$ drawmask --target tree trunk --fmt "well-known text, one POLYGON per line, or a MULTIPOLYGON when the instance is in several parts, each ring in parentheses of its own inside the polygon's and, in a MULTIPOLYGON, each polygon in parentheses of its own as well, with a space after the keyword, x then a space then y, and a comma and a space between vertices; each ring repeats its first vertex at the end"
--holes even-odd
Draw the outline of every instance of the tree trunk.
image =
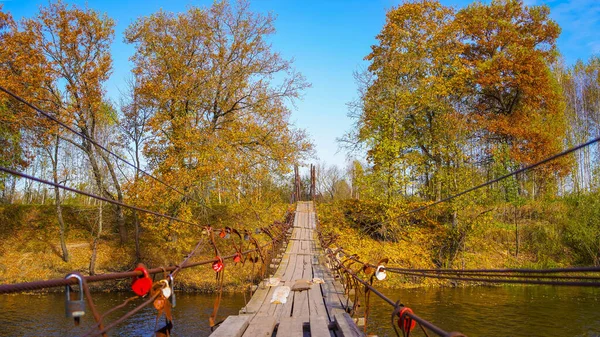
POLYGON ((140 232, 139 219, 137 213, 138 212, 134 210, 133 212, 134 218, 135 231, 134 235, 135 245, 136 263, 141 261, 141 257, 140 244, 139 240, 140 238, 140 232))
POLYGON ((16 187, 16 179, 14 176, 11 180, 11 186, 9 195, 8 199, 8 203, 11 204, 14 202, 14 198, 16 187))
POLYGON ((516 249, 515 252, 515 257, 518 258, 519 250, 519 231, 517 217, 517 210, 515 205, 514 210, 514 215, 515 233, 515 245, 516 249))
MULTIPOLYGON (((62 213, 60 190, 56 185, 54 188, 55 200, 55 204, 59 226, 59 230, 60 242, 62 253, 62 258, 64 262, 69 262, 69 256, 66 244, 65 237, 65 225, 62 213)), ((54 156, 51 155, 52 166, 53 176, 53 182, 58 185, 58 162, 59 142, 60 138, 57 134, 55 141, 54 156)))
MULTIPOLYGON (((119 202, 123 202, 123 198, 119 183, 112 164, 106 155, 101 150, 97 151, 100 156, 106 165, 113 181, 113 184, 117 192, 117 197, 111 194, 107 188, 103 185, 103 175, 93 150, 92 143, 86 140, 85 140, 82 147, 84 148, 89 160, 96 183, 103 196, 112 200, 118 200, 119 202)), ((122 207, 118 205, 115 205, 116 217, 117 225, 120 236, 121 244, 124 244, 127 240, 127 235, 122 207)), ((93 138, 85 133, 90 139, 93 138)))
POLYGON ((97 246, 102 232, 103 222, 103 204, 104 203, 100 202, 98 212, 98 224, 96 236, 94 239, 92 246, 92 252, 90 260, 89 269, 89 274, 94 276, 95 272, 95 267, 97 252, 97 246))

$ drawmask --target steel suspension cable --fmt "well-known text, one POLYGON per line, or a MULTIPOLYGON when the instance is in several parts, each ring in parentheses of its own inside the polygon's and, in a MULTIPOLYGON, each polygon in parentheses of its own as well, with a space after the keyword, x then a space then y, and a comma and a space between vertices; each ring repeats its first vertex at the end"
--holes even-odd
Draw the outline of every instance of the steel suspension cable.
MULTIPOLYGON (((205 238, 202 238, 192 251, 186 257, 180 265, 164 268, 156 268, 152 270, 148 270, 149 275, 150 274, 161 272, 171 271, 171 275, 174 276, 179 271, 184 268, 188 268, 204 264, 212 263, 236 257, 238 252, 235 254, 224 257, 218 257, 214 259, 193 263, 187 263, 188 260, 194 256, 201 244, 205 238)), ((132 310, 128 312, 115 321, 105 327, 100 329, 100 331, 90 331, 83 336, 93 336, 102 335, 135 314, 154 301, 159 294, 157 292, 155 295, 148 297, 150 298, 132 310)), ((264 245, 258 246, 254 249, 242 252, 243 255, 259 250, 268 246, 276 244, 278 240, 285 236, 285 230, 282 230, 280 234, 264 245)), ((119 305, 114 308, 109 310, 105 315, 116 308, 122 307, 131 299, 129 299, 124 303, 119 305)), ((142 274, 142 272, 137 272, 138 274, 142 274)), ((97 328, 98 324, 94 327, 97 328)))
MULTIPOLYGON (((532 269, 483 269, 463 270, 467 272, 465 273, 461 270, 443 269, 439 270, 433 269, 420 269, 398 268, 384 266, 383 270, 398 274, 421 277, 476 282, 515 284, 525 284, 544 285, 567 286, 600 287, 600 276, 591 276, 587 275, 577 276, 547 275, 549 274, 564 273, 596 273, 600 272, 600 267, 584 267, 545 269, 538 270, 532 269), (555 279, 556 281, 539 280, 541 279, 555 279), (577 281, 559 281, 564 279, 577 281), (537 274, 547 274, 545 275, 535 275, 537 274), (520 278, 530 278, 528 279, 518 279, 520 278)), ((362 265, 377 268, 378 266, 360 261, 359 259, 352 255, 348 255, 348 260, 352 260, 362 265)))
POLYGON ((45 111, 39 108, 23 98, 2 86, 0 84, 0 90, 37 112, 48 119, 56 123, 67 130, 85 139, 97 147, 111 155, 118 160, 133 168, 138 172, 161 184, 184 197, 189 198, 208 210, 215 211, 203 202, 195 198, 193 198, 176 188, 168 184, 162 180, 139 168, 138 166, 123 158, 107 148, 103 146, 88 136, 76 130, 45 111))
POLYGON ((430 204, 408 211, 407 214, 409 214, 420 211, 433 206, 453 199, 476 190, 490 185, 521 173, 525 172, 549 162, 557 159, 571 153, 579 150, 600 141, 600 136, 559 153, 553 155, 533 164, 511 172, 502 176, 473 187, 450 196, 430 204))
MULTIPOLYGON (((77 280, 73 278, 67 279, 61 278, 59 279, 53 279, 49 280, 0 285, 0 294, 13 293, 27 291, 39 290, 49 288, 77 284, 77 280)), ((88 276, 83 276, 88 283, 121 279, 125 279, 143 275, 142 271, 131 271, 127 272, 121 272, 88 276)), ((167 271, 170 272, 174 272, 179 270, 213 263, 219 261, 217 258, 211 259, 188 263, 187 262, 187 258, 182 265, 148 269, 148 274, 156 274, 167 271)), ((242 255, 244 255, 255 252, 268 246, 275 241, 271 241, 259 247, 241 252, 242 255)), ((237 254, 220 257, 224 260, 234 259, 237 255, 237 254)))
MULTIPOLYGON (((514 284, 548 285, 559 286, 595 287, 600 287, 600 282, 584 281, 551 281, 527 279, 523 280, 517 279, 506 279, 514 276, 507 276, 507 278, 495 278, 497 279, 478 277, 474 276, 470 277, 466 277, 450 275, 437 275, 429 273, 425 273, 402 271, 396 271, 392 269, 384 268, 384 270, 394 273, 412 276, 431 278, 454 280, 462 281, 475 282, 495 283, 514 284)), ((594 278, 594 280, 599 280, 598 278, 594 278)))
POLYGON ((79 190, 33 176, 20 172, 4 167, 0 166, 0 171, 13 175, 62 189, 64 190, 83 195, 99 200, 130 209, 153 215, 160 217, 194 226, 205 227, 199 224, 184 220, 168 215, 143 208, 136 206, 131 205, 115 200, 104 197, 91 193, 79 190))
MULTIPOLYGON (((337 263, 338 268, 343 269, 347 274, 351 276, 357 281, 362 284, 371 291, 387 303, 396 309, 396 303, 379 291, 369 283, 362 279, 353 271, 344 265, 334 257, 330 253, 330 257, 337 263)), ((411 312, 409 312, 404 315, 406 315, 423 326, 424 327, 440 336, 465 336, 461 334, 454 332, 447 332, 430 322, 411 312)))
POLYGON ((415 213, 439 204, 444 203, 461 196, 479 189, 493 184, 505 179, 530 170, 547 163, 591 145, 600 141, 600 136, 588 141, 546 158, 542 160, 494 179, 488 181, 455 194, 429 204, 407 211, 400 215, 378 223, 377 225, 381 225, 398 219, 409 214, 415 213))

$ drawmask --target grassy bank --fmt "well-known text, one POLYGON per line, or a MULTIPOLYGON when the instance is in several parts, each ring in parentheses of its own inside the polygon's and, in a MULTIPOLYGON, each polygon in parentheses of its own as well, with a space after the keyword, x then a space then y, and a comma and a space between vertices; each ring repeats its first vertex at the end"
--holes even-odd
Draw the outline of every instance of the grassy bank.
MULTIPOLYGON (((394 217, 389 214, 400 215, 404 211, 421 206, 417 202, 391 207, 368 201, 346 200, 319 204, 318 213, 323 232, 339 234, 339 240, 332 245, 344 248, 347 252, 358 254, 360 259, 374 264, 384 258, 389 258, 389 265, 405 268, 452 268, 459 269, 482 268, 549 268, 582 265, 597 265, 600 254, 600 199, 597 193, 550 200, 525 202, 518 206, 506 204, 487 205, 456 210, 441 207, 414 214, 394 217)), ((395 274, 380 285, 393 288, 441 285, 458 285, 452 282, 416 277, 409 277, 395 274)))
MULTIPOLYGON (((74 270, 88 276, 93 242, 97 232, 98 216, 98 207, 85 207, 70 205, 64 206, 63 215, 67 225, 66 242, 70 258, 69 262, 63 261, 60 247, 59 232, 54 206, 50 205, 0 205, 0 280, 2 284, 61 278, 74 270)), ((156 223, 146 218, 141 224, 140 239, 141 262, 150 268, 179 264, 194 247, 200 238, 205 237, 200 228, 184 225, 156 223)), ((95 272, 99 274, 132 270, 137 264, 135 251, 133 221, 132 217, 127 218, 129 239, 125 244, 121 244, 114 223, 112 208, 106 206, 103 210, 103 230, 98 243, 95 272)), ((209 216, 205 223, 217 229, 227 226, 252 230, 269 225, 275 221, 282 221, 289 205, 285 204, 253 206, 233 205, 214 207, 215 212, 209 216)), ((215 274, 208 265, 183 270, 176 279, 177 289, 208 292, 215 290, 215 274)), ((226 292, 244 289, 259 267, 258 263, 253 270, 252 263, 242 264, 226 263, 224 284, 226 292)), ((98 291, 129 290, 130 280, 95 282, 89 285, 98 291)), ((241 241, 232 234, 228 239, 215 238, 222 256, 235 253, 230 240, 241 241)), ((191 261, 198 261, 215 258, 212 246, 206 241, 191 261)), ((264 235, 255 235, 263 243, 269 239, 264 235)), ((63 289, 56 288, 51 291, 63 289)))

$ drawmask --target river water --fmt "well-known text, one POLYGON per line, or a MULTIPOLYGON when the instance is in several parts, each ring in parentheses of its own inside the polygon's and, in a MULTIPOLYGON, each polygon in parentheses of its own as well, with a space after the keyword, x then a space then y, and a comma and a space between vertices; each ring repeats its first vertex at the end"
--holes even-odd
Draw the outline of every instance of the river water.
MULTIPOLYGON (((469 336, 600 336, 600 289, 536 286, 516 287, 501 287, 444 288, 385 291, 386 295, 395 300, 399 299, 417 314, 448 331, 460 331, 469 336)), ((72 320, 65 318, 64 309, 64 294, 26 295, 0 295, 0 336, 75 336, 84 334, 94 322, 89 310, 79 327, 74 327, 72 320)), ((209 336, 208 318, 212 310, 214 295, 187 293, 177 293, 177 307, 173 310, 175 324, 172 336, 209 336)), ((152 336, 155 326, 155 309, 146 308, 110 332, 110 336, 152 336)), ((374 296, 368 331, 379 336, 395 336, 390 323, 391 307, 374 296)), ((94 300, 102 313, 121 303, 131 295, 130 293, 95 293, 94 300)), ((244 302, 242 294, 224 294, 219 313, 221 318, 238 313, 244 302)), ((108 323, 131 309, 133 305, 108 317, 108 323)))

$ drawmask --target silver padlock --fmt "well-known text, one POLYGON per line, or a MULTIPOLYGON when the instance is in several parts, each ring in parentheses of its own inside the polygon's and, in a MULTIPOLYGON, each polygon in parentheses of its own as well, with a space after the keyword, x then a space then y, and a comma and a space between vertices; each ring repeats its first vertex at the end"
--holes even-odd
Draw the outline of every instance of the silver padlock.
POLYGON ((75 325, 79 325, 81 317, 85 315, 85 303, 83 291, 83 281, 81 276, 77 274, 70 274, 65 277, 65 279, 75 278, 79 280, 79 300, 71 300, 71 293, 69 284, 66 287, 66 303, 65 301, 66 318, 74 318, 75 325))
POLYGON ((176 304, 175 291, 174 287, 174 283, 173 276, 170 274, 168 275, 169 279, 169 285, 171 289, 171 297, 169 297, 169 299, 171 303, 172 308, 175 308, 176 304))

